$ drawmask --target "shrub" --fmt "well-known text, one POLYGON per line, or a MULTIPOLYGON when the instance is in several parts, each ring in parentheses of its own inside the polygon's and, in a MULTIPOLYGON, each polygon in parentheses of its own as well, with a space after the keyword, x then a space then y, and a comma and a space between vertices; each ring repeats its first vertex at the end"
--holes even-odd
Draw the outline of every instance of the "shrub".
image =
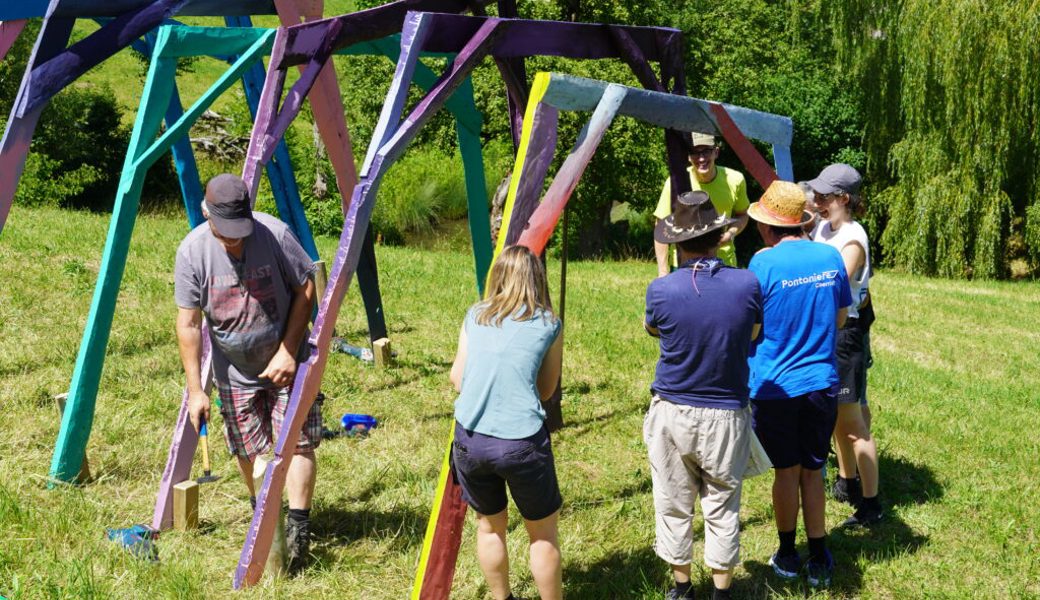
POLYGON ((31 152, 15 200, 28 204, 103 210, 111 208, 129 139, 129 132, 121 123, 122 115, 110 89, 70 88, 56 96, 45 110, 36 131, 31 147, 31 152))

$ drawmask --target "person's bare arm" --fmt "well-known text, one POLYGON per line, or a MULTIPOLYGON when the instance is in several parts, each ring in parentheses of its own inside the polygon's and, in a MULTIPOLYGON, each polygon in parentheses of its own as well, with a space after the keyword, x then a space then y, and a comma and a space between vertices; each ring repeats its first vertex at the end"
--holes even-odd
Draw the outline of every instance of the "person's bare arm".
POLYGON ((838 310, 836 320, 836 324, 838 329, 842 328, 847 320, 848 312, 848 307, 843 307, 838 310))
POLYGON ((460 330, 456 355, 450 371, 449 378, 456 392, 461 392, 461 388, 467 355, 467 337, 464 325, 460 330))
POLYGON ((753 327, 751 335, 751 340, 753 341, 757 339, 761 331, 762 325, 761 323, 755 323, 753 327))
POLYGON ((851 281, 855 279, 855 275, 864 267, 866 258, 865 249, 857 242, 848 242, 841 250, 841 254, 845 267, 848 278, 851 281))
POLYGON ((670 273, 669 263, 669 245, 667 244, 661 243, 655 240, 654 245, 655 256, 658 269, 658 277, 662 277, 670 273))
POLYGON ((745 229, 749 221, 749 216, 745 213, 734 213, 733 218, 737 219, 737 223, 732 224, 724 233, 719 244, 725 244, 731 241, 745 229))
POLYGON ((270 380, 275 387, 285 387, 292 383, 296 373, 297 366, 296 357, 314 302, 315 287, 312 279, 308 278, 305 284, 293 288, 293 297, 291 302, 285 334, 275 354, 257 378, 270 380))
POLYGON ((643 325, 644 329, 646 330, 648 334, 654 337, 660 337, 660 333, 658 328, 650 325, 644 320, 643 325))
POLYGON ((546 353, 542 361, 537 378, 537 386, 540 397, 542 401, 548 400, 552 395, 555 390, 561 376, 562 366, 563 332, 561 331, 557 338, 546 353))
POLYGON ((190 420, 197 431, 201 424, 201 419, 209 420, 210 399, 201 380, 202 331, 201 333, 202 313, 200 309, 191 309, 179 307, 175 327, 178 343, 179 352, 186 378, 186 387, 188 395, 188 408, 190 420))

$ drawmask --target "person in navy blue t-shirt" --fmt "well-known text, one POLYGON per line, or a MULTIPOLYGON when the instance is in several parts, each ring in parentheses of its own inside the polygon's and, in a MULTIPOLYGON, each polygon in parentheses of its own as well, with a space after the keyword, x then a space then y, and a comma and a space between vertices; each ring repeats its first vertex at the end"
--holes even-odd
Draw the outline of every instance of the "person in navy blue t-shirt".
POLYGON ((762 301, 757 278, 748 271, 727 267, 717 255, 724 231, 735 221, 717 213, 706 192, 698 191, 681 195, 673 214, 658 222, 654 239, 661 244, 676 244, 680 260, 679 270, 652 281, 647 289, 645 327, 649 334, 660 337, 660 355, 651 389, 652 401, 644 422, 644 436, 650 459, 655 509, 657 555, 671 565, 675 584, 666 597, 675 600, 693 598, 691 575, 694 505, 699 495, 704 517, 704 561, 712 571, 715 600, 728 600, 733 569, 739 562, 739 511, 742 481, 748 466, 753 434, 748 408, 748 353, 761 321, 762 301))
POLYGON ((837 329, 842 325, 853 299, 841 255, 832 247, 806 239, 802 226, 813 218, 804 208, 805 194, 794 182, 774 181, 759 201, 750 206, 749 213, 768 247, 754 256, 748 267, 759 279, 763 296, 763 332, 751 351, 749 383, 755 430, 774 467, 773 501, 780 546, 769 562, 779 576, 791 579, 799 577, 803 564, 795 548, 795 533, 800 503, 810 552, 805 565, 809 585, 816 587, 829 586, 834 562, 825 544, 824 485, 821 470, 825 462, 837 416, 837 375, 836 352, 837 329))

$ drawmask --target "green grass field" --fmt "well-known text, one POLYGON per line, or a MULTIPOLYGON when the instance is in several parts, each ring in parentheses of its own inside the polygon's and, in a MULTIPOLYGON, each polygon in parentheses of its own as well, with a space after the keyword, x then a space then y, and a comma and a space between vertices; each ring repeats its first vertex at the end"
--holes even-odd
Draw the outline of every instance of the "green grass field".
MULTIPOLYGON (((67 389, 92 292, 108 221, 107 215, 15 208, 0 239, 0 593, 9 598, 226 598, 250 516, 245 490, 215 434, 214 471, 224 478, 201 489, 201 529, 195 533, 165 532, 159 541, 160 563, 141 563, 104 538, 104 529, 149 521, 180 398, 182 381, 173 331, 172 272, 175 248, 187 228, 182 218, 150 216, 140 218, 123 285, 88 453, 95 481, 85 486, 46 490, 46 476, 59 423, 51 396, 67 389)), ((878 307, 870 395, 881 452, 882 494, 889 513, 886 523, 869 532, 831 531, 837 569, 834 588, 818 598, 1040 598, 1040 443, 1040 371, 1036 367, 1040 285, 929 280, 882 271, 872 287, 878 307)), ((329 425, 345 412, 371 413, 382 422, 370 438, 328 440, 319 451, 319 481, 314 509, 315 563, 299 577, 265 583, 235 597, 401 599, 410 591, 454 401, 447 374, 463 312, 475 295, 471 261, 465 252, 379 247, 381 282, 398 364, 380 372, 340 353, 331 357, 323 386, 329 425)), ((561 522, 566 595, 574 599, 661 598, 669 570, 652 552, 653 512, 641 424, 657 346, 640 328, 644 289, 655 269, 647 262, 580 262, 570 264, 564 378, 566 427, 553 439, 565 502, 561 522)), ((743 558, 734 587, 739 598, 799 598, 809 593, 803 585, 778 582, 765 563, 776 544, 766 476, 751 480, 745 488, 743 558)), ((457 574, 454 598, 489 598, 473 556, 473 523, 470 519, 457 574)), ((535 596, 525 565, 525 533, 514 514, 510 537, 516 595, 535 596)), ((365 324, 357 291, 350 290, 337 330, 356 343, 365 338, 365 324)), ((847 506, 828 505, 828 524, 834 526, 849 514, 847 506)), ((703 567, 694 574, 702 598, 711 593, 703 567)), ((336 241, 324 237, 317 244, 330 257, 336 241)))

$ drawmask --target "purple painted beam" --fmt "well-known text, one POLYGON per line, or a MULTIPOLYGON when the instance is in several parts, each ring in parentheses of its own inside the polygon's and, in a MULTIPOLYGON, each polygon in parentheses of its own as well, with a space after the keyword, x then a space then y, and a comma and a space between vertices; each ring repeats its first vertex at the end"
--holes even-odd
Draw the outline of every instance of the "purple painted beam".
POLYGON ((529 147, 524 157, 524 161, 521 173, 514 173, 513 177, 519 177, 509 223, 504 224, 506 235, 502 248, 506 245, 515 245, 539 202, 539 198, 557 147, 558 109, 544 103, 539 103, 535 109, 529 147))
POLYGON ((275 457, 268 467, 263 484, 257 496, 257 507, 242 552, 234 580, 235 589, 255 584, 262 575, 265 561, 270 549, 289 462, 308 412, 320 387, 335 322, 350 280, 357 267, 364 238, 371 216, 379 181, 385 170, 401 154, 420 129, 442 106, 477 64, 487 56, 501 31, 499 19, 488 19, 459 54, 450 73, 439 82, 400 125, 393 135, 374 157, 370 171, 355 188, 326 290, 309 341, 312 347, 310 357, 299 365, 288 407, 275 449, 275 457))
POLYGON ((0 22, 0 62, 4 59, 11 48, 27 24, 27 20, 23 19, 0 22))
POLYGON ((464 0, 399 0, 387 4, 361 11, 292 27, 285 55, 280 61, 276 62, 272 58, 272 64, 278 68, 283 68, 307 63, 322 42, 321 35, 313 32, 324 31, 329 21, 343 21, 343 27, 339 35, 334 41, 334 49, 338 50, 358 42, 378 39, 400 31, 408 12, 417 11, 440 13, 459 13, 469 9, 473 5, 486 5, 490 0, 477 0, 472 2, 464 0))
MULTIPOLYGON (((24 169, 34 131, 43 110, 42 107, 20 117, 14 114, 9 118, 3 138, 0 142, 0 232, 4 226, 16 192, 18 181, 24 169)), ((16 104, 29 93, 33 80, 33 69, 64 50, 69 39, 75 22, 71 19, 47 18, 31 54, 19 91, 16 104)), ((52 0, 51 9, 56 5, 58 0, 52 0)))
POLYGON ((175 14, 177 10, 187 0, 156 0, 156 2, 142 9, 116 18, 68 49, 33 69, 34 84, 27 95, 19 98, 16 115, 21 117, 43 106, 55 95, 93 67, 125 48, 175 14))

